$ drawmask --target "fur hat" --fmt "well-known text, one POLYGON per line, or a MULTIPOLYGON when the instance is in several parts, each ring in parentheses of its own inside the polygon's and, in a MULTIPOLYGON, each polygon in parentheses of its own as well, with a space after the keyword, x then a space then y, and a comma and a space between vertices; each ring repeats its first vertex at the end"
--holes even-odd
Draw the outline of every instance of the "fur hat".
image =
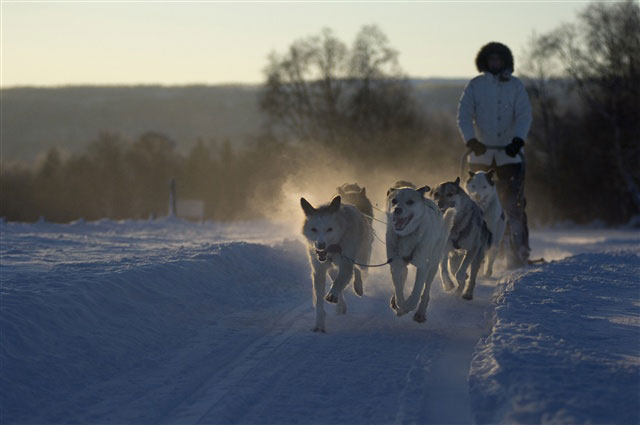
POLYGON ((505 66, 505 70, 512 72, 514 71, 514 63, 513 56, 509 48, 504 44, 497 42, 490 42, 482 47, 476 56, 475 63, 479 72, 483 72, 488 71, 487 66, 487 60, 490 55, 495 54, 499 55, 503 61, 505 66))

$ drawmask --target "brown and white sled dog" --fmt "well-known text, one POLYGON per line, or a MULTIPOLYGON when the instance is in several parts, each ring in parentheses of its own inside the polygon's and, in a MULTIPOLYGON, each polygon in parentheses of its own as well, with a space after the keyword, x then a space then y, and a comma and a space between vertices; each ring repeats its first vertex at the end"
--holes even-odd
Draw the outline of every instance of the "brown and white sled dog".
POLYGON ((390 266, 395 295, 392 296, 390 303, 392 309, 400 316, 416 309, 413 319, 418 322, 425 322, 426 312, 431 285, 446 247, 450 229, 453 222, 453 212, 448 212, 444 217, 434 202, 424 196, 430 190, 426 186, 419 189, 407 182, 399 182, 387 191, 387 225, 386 240, 387 256, 391 261, 390 266), (408 271, 408 263, 417 267, 414 286, 408 298, 404 297, 404 287, 408 271))
POLYGON ((316 311, 316 320, 313 332, 326 332, 325 319, 324 300, 333 303, 337 303, 337 314, 346 314, 346 306, 343 291, 353 278, 354 293, 362 297, 363 289, 361 271, 354 263, 366 263, 370 256, 373 238, 370 224, 365 217, 355 206, 342 203, 340 196, 336 196, 330 204, 315 208, 305 199, 301 197, 301 205, 305 215, 305 220, 302 231, 308 243, 308 251, 309 259, 312 270, 313 292, 313 301, 316 311), (337 267, 337 274, 325 296, 325 285, 328 272, 337 267))
POLYGON ((469 195, 478 205, 482 209, 485 222, 492 235, 492 242, 491 247, 485 257, 486 266, 484 275, 488 277, 492 275, 494 260, 495 262, 506 225, 506 217, 502 206, 499 199, 493 179, 494 175, 494 169, 487 172, 480 171, 475 173, 470 171, 469 173, 470 177, 465 186, 469 195))
POLYGON ((432 195, 438 206, 443 211, 455 211, 455 218, 447 246, 447 252, 442 258, 440 266, 440 275, 444 289, 449 291, 455 287, 451 279, 448 266, 451 265, 457 284, 456 294, 462 294, 463 299, 472 300, 477 274, 485 255, 486 250, 491 246, 492 236, 485 223, 481 209, 460 186, 460 178, 458 177, 455 182, 446 182, 439 185, 433 190, 432 195), (467 272, 469 266, 471 267, 469 276, 467 272))

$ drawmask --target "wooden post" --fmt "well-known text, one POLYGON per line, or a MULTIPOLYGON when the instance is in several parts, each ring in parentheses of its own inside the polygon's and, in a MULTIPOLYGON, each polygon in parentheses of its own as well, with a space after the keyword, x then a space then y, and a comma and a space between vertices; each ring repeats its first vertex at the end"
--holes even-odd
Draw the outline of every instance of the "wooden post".
POLYGON ((169 187, 170 191, 169 195, 169 214, 168 212, 169 217, 175 217, 176 215, 176 183, 175 178, 171 178, 170 180, 169 187))

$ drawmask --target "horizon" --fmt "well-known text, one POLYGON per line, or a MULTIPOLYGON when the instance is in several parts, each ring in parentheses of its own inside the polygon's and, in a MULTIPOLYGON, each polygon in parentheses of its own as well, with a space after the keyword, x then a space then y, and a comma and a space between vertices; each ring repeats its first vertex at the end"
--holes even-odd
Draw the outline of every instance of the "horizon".
POLYGON ((144 2, 31 3, 3 1, 0 6, 2 13, 2 52, 0 88, 35 87, 158 85, 171 86, 196 85, 258 85, 264 82, 263 70, 270 52, 282 53, 296 40, 319 34, 323 28, 333 29, 335 36, 349 47, 363 25, 377 25, 388 37, 389 45, 399 52, 399 63, 406 76, 429 75, 421 78, 466 79, 476 75, 474 61, 477 51, 486 42, 497 40, 509 45, 516 59, 516 75, 528 41, 534 34, 547 32, 564 22, 574 21, 578 14, 590 1, 533 2, 329 2, 261 2, 257 3, 185 2, 144 2))
MULTIPOLYGON (((201 83, 197 82, 191 83, 160 83, 148 82, 134 83, 102 83, 98 84, 90 83, 74 83, 46 85, 28 85, 4 86, 0 87, 0 90, 27 89, 55 89, 78 88, 131 88, 154 87, 169 88, 192 87, 204 86, 205 87, 257 87, 263 85, 265 82, 230 82, 208 83, 201 83)), ((411 81, 466 81, 475 76, 453 76, 449 77, 435 76, 421 77, 407 76, 406 78, 411 81)))

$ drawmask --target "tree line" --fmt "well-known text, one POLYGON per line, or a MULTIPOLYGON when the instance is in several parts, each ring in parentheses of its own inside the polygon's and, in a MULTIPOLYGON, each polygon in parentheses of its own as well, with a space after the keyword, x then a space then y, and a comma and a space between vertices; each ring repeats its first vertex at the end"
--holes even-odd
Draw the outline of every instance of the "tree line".
MULTIPOLYGON (((287 192, 313 186, 335 187, 335 182, 387 180, 413 179, 429 185, 458 174, 460 157, 464 151, 453 115, 431 111, 426 114, 417 101, 411 83, 398 64, 398 53, 378 26, 364 26, 349 46, 328 30, 293 42, 287 51, 269 55, 259 106, 268 123, 251 142, 238 147, 221 140, 198 141, 186 155, 176 150, 176 142, 161 133, 148 132, 128 141, 113 133, 101 133, 82 154, 64 155, 54 147, 35 169, 4 164, 0 173, 0 216, 10 220, 32 221, 41 216, 53 221, 107 218, 120 219, 165 215, 168 208, 168 181, 176 178, 178 197, 204 200, 206 218, 222 220, 259 218, 285 201, 287 192)), ((640 8, 633 0, 622 3, 592 3, 584 9, 575 22, 533 38, 524 64, 518 71, 527 85, 534 111, 534 123, 527 145, 527 192, 529 216, 545 224, 559 219, 586 222, 598 219, 611 223, 623 223, 640 213, 640 69, 640 8)))
POLYGON ((533 38, 527 55, 526 76, 534 113, 534 122, 530 138, 532 150, 528 149, 530 191, 546 191, 548 208, 536 208, 536 214, 546 220, 556 217, 582 222, 599 219, 611 223, 624 223, 640 213, 640 7, 636 1, 611 3, 595 2, 588 5, 578 16, 576 22, 562 25, 549 33, 533 38))

